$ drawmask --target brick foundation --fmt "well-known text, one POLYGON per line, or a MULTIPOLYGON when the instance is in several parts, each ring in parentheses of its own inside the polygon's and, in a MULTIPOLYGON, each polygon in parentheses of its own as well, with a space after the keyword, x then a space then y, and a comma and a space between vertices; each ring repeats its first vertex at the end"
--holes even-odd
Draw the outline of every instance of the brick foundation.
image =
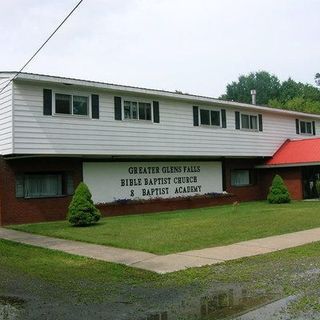
POLYGON ((127 203, 120 203, 102 204, 97 206, 104 216, 110 216, 123 215, 134 214, 147 213, 169 211, 187 209, 192 209, 196 208, 207 207, 219 205, 230 204, 236 201, 236 196, 231 194, 226 195, 219 195, 215 197, 198 196, 194 197, 187 198, 173 199, 161 199, 145 201, 131 201, 127 203))

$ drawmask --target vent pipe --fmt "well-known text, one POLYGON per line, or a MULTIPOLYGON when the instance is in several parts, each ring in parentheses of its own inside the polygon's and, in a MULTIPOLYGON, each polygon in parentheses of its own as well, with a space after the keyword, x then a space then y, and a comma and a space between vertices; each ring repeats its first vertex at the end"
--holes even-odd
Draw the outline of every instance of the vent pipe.
POLYGON ((251 92, 252 100, 252 104, 255 105, 256 105, 256 90, 254 89, 249 92, 251 92))

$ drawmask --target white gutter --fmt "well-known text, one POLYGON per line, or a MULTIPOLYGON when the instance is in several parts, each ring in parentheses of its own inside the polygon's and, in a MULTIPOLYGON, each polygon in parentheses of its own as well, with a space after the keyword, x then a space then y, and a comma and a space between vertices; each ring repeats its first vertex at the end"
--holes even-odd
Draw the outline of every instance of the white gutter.
POLYGON ((303 163, 296 163, 286 164, 268 165, 258 165, 254 167, 256 168, 264 169, 277 168, 294 167, 311 166, 316 165, 320 165, 320 162, 307 162, 303 163))

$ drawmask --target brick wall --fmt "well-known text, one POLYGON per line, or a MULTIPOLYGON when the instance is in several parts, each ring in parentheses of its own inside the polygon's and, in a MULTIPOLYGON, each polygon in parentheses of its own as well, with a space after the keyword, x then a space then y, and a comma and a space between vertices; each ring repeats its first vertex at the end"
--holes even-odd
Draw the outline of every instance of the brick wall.
MULTIPOLYGON (((71 196, 66 196, 54 198, 46 198, 32 199, 16 198, 15 187, 15 176, 22 173, 41 172, 62 172, 66 171, 71 172, 75 188, 82 179, 82 160, 70 158, 32 158, 16 159, 6 160, 0 157, 0 224, 11 224, 58 220, 65 219, 68 206, 71 200, 71 196)), ((225 159, 223 163, 224 165, 224 179, 225 189, 232 196, 217 199, 203 198, 173 200, 175 199, 145 201, 141 203, 116 204, 112 204, 101 206, 100 208, 104 216, 130 214, 165 211, 210 206, 231 203, 235 201, 245 201, 262 200, 266 199, 269 187, 275 174, 280 174, 286 184, 293 199, 298 200, 303 199, 302 185, 301 181, 302 177, 301 168, 258 169, 254 169, 254 182, 251 186, 239 187, 231 186, 231 169, 253 169, 256 165, 261 164, 261 160, 251 159, 225 159)))
POLYGON ((302 172, 301 167, 291 167, 289 168, 267 169, 261 170, 261 185, 262 195, 264 199, 266 199, 270 185, 271 187, 273 177, 278 173, 283 179, 293 200, 303 200, 302 177, 302 172))
POLYGON ((0 160, 0 170, 1 174, 0 181, 0 207, 1 217, 0 224, 11 224, 58 220, 66 218, 67 209, 72 196, 65 196, 53 198, 44 198, 32 199, 16 198, 15 187, 15 178, 16 174, 37 172, 60 172, 69 171, 72 175, 75 188, 82 179, 82 163, 80 159, 62 158, 32 158, 4 160, 2 157, 0 160))
POLYGON ((225 183, 225 190, 229 193, 235 194, 237 201, 252 201, 264 199, 261 190, 260 171, 253 168, 262 162, 260 160, 252 159, 227 159, 224 161, 225 177, 224 175, 225 183), (236 187, 231 185, 231 171, 235 169, 249 169, 253 170, 253 184, 249 186, 242 186, 236 187))

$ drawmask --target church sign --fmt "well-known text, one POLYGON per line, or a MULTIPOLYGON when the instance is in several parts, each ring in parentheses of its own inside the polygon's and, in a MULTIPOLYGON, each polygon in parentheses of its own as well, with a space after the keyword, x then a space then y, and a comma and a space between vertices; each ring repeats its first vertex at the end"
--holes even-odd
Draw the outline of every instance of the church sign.
POLYGON ((129 200, 184 197, 209 193, 222 193, 222 173, 221 162, 212 161, 210 162, 204 162, 100 162, 87 162, 83 163, 83 175, 84 181, 90 188, 95 203, 103 203, 112 202, 118 200, 129 200))

